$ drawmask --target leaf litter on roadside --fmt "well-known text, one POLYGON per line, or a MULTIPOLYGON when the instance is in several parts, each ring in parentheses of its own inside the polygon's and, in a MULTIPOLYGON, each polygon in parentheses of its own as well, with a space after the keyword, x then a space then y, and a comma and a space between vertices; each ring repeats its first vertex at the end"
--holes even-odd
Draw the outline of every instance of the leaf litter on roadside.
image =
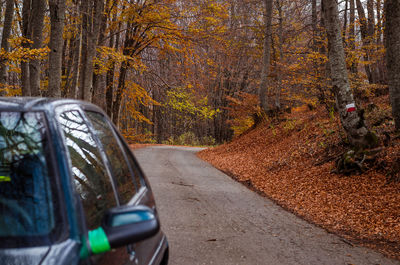
MULTIPOLYGON (((343 237, 348 240, 374 248, 389 256, 400 259, 400 181, 388 181, 387 170, 382 170, 381 164, 387 166, 395 163, 394 158, 400 156, 400 143, 385 148, 384 152, 376 159, 376 164, 361 174, 348 176, 331 173, 335 167, 335 158, 343 152, 342 138, 337 121, 323 114, 308 111, 298 113, 288 114, 287 120, 295 121, 295 125, 288 128, 283 121, 274 125, 272 130, 269 125, 262 125, 238 137, 231 142, 199 153, 199 157, 209 162, 222 171, 227 172, 236 179, 270 198, 283 207, 301 217, 343 237)), ((398 171, 391 174, 396 175, 398 171)))

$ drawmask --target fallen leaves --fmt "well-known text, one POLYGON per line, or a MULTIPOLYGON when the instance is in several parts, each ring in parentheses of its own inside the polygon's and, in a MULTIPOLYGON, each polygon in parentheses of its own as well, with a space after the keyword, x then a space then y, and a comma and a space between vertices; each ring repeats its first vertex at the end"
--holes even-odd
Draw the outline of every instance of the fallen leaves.
MULTIPOLYGON (((400 259, 400 183, 393 182, 388 184, 385 174, 372 168, 361 175, 353 176, 345 176, 330 173, 334 167, 334 158, 341 150, 332 143, 341 141, 337 122, 321 114, 310 112, 297 112, 286 117, 291 124, 295 121, 296 126, 287 126, 287 122, 282 122, 273 126, 261 126, 239 137, 230 143, 200 152, 198 156, 247 185, 269 197, 280 205, 307 220, 338 234, 347 239, 376 249, 387 255, 400 259)), ((390 160, 391 155, 400 153, 400 146, 387 149, 383 160, 390 160)))

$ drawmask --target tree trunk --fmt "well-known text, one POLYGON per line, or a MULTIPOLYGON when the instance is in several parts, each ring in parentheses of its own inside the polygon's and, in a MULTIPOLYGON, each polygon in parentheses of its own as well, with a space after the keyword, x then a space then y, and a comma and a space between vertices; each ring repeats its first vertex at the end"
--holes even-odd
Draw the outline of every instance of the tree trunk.
POLYGON ((77 98, 78 89, 79 71, 79 66, 81 50, 82 34, 82 26, 80 25, 78 29, 78 31, 75 38, 73 42, 73 57, 72 70, 71 83, 69 87, 69 92, 68 97, 73 98, 77 98))
MULTIPOLYGON (((32 42, 33 40, 32 49, 38 49, 42 48, 43 42, 44 17, 46 9, 46 0, 33 0, 32 3, 31 14, 30 21, 32 29, 32 42)), ((36 59, 37 60, 30 60, 29 67, 29 71, 30 87, 32 96, 41 96, 40 85, 40 70, 41 72, 40 60, 36 59)))
MULTIPOLYGON (((276 67, 277 74, 276 72, 278 86, 277 86, 275 98, 275 107, 278 111, 281 107, 281 99, 280 101, 282 86, 282 74, 283 52, 283 19, 282 8, 282 4, 280 0, 276 0, 276 5, 278 12, 278 20, 279 18, 278 27, 278 42, 279 60, 278 67, 276 67)), ((316 45, 315 39, 313 39, 313 46, 316 45)), ((246 79, 247 77, 247 72, 246 74, 246 79)), ((313 19, 314 21, 314 16, 313 19)))
MULTIPOLYGON (((66 87, 66 80, 68 80, 69 73, 68 75, 67 73, 68 70, 70 74, 71 66, 69 62, 72 60, 70 59, 71 53, 67 55, 67 51, 71 51, 71 41, 67 38, 63 39, 62 55, 61 66, 61 78, 62 76, 61 83, 61 97, 66 98, 67 89, 66 87), (63 82, 63 78, 64 80, 65 82, 63 82)), ((65 21, 67 20, 66 15, 65 13, 65 21)))
MULTIPOLYGON (((106 113, 110 116, 108 117, 112 118, 113 106, 114 89, 115 69, 115 63, 113 62, 110 68, 107 72, 106 79, 106 113)), ((114 47, 114 51, 118 51, 120 41, 122 22, 119 22, 116 36, 112 35, 111 37, 110 35, 110 42, 109 47, 112 48, 114 47)), ((114 15, 113 20, 114 24, 115 23, 117 19, 117 15, 114 15)), ((122 8, 122 13, 125 9, 125 4, 122 8)))
POLYGON ((260 103, 261 107, 266 114, 269 109, 267 97, 268 78, 270 67, 270 60, 271 40, 272 28, 271 24, 272 20, 272 14, 273 0, 264 0, 265 5, 264 24, 264 30, 265 30, 264 34, 263 55, 262 68, 261 77, 261 81, 259 89, 259 93, 260 103))
POLYGON ((127 66, 128 68, 126 61, 124 61, 121 66, 120 69, 120 76, 118 81, 118 85, 115 97, 115 100, 113 101, 112 120, 115 125, 118 126, 119 122, 119 116, 121 103, 124 89, 125 89, 125 83, 127 72, 127 66))
MULTIPOLYGON (((370 57, 370 52, 369 47, 370 43, 368 31, 368 25, 367 20, 365 16, 364 8, 362 5, 361 0, 356 0, 357 6, 358 17, 360 21, 360 25, 361 37, 363 44, 363 45, 365 51, 364 60, 368 62, 371 58, 370 57)), ((367 73, 368 80, 370 84, 373 84, 377 81, 373 79, 375 78, 374 77, 371 65, 367 64, 364 66, 365 70, 366 75, 367 73)))
POLYGON ((48 96, 53 97, 61 97, 61 73, 62 61, 63 39, 63 32, 65 16, 65 0, 49 0, 51 30, 49 48, 50 48, 49 63, 49 72, 48 83, 49 81, 48 90, 48 96))
MULTIPOLYGON (((354 0, 350 0, 350 20, 349 24, 350 28, 349 33, 349 45, 352 51, 356 50, 355 49, 355 5, 354 0)), ((353 61, 350 67, 352 73, 357 74, 358 70, 357 62, 353 61)))
MULTIPOLYGON (((125 82, 128 70, 128 61, 123 61, 120 68, 119 73, 119 77, 117 89, 115 94, 115 98, 112 105, 112 120, 116 126, 118 126, 119 120, 120 109, 124 90, 125 90, 125 82)), ((134 52, 133 43, 134 45, 133 33, 136 28, 132 28, 132 26, 129 21, 127 24, 127 30, 125 36, 124 44, 123 49, 123 54, 132 56, 134 52)))
POLYGON ((317 6, 317 2, 316 0, 312 0, 312 20, 313 38, 313 45, 312 47, 314 52, 317 52, 318 50, 318 42, 317 38, 318 26, 317 6))
MULTIPOLYGON (((106 102, 106 111, 110 118, 111 116, 112 118, 112 111, 113 97, 114 83, 114 79, 115 65, 113 62, 112 65, 111 64, 110 69, 108 69, 106 77, 106 102)), ((110 47, 113 47, 114 37, 111 37, 110 42, 110 47)), ((117 43, 116 42, 116 47, 118 47, 117 43)))
MULTIPOLYGON (((368 37, 370 45, 376 44, 375 31, 375 17, 374 4, 374 0, 369 0, 367 1, 368 21, 368 37)), ((374 83, 379 83, 380 79, 377 62, 375 61, 371 66, 371 72, 374 83)), ((372 57, 372 55, 376 49, 377 48, 371 47, 370 50, 370 57, 372 57)), ((369 60, 373 59, 375 58, 369 58, 371 59, 369 60)))
MULTIPOLYGON (((31 12, 31 0, 24 0, 23 2, 22 15, 22 36, 27 39, 31 38, 30 18, 31 12)), ((28 61, 21 61, 21 84, 22 96, 31 96, 31 92, 29 78, 29 65, 28 61)), ((29 48, 30 46, 29 42, 23 41, 22 46, 25 48, 29 48)))
POLYGON ((377 0, 376 4, 377 22, 377 30, 376 41, 378 45, 382 43, 382 24, 381 7, 381 0, 377 0))
POLYGON ((395 123, 396 130, 400 130, 400 30, 399 32, 400 24, 400 2, 397 0, 386 0, 384 9, 386 21, 385 30, 386 63, 387 68, 388 82, 389 88, 390 100, 392 107, 392 112, 395 123))
POLYGON ((346 42, 346 33, 347 29, 348 15, 348 0, 345 0, 345 7, 343 19, 343 29, 342 34, 343 32, 343 39, 345 45, 346 42))
MULTIPOLYGON (((7 0, 6 3, 5 17, 4 20, 2 36, 1 43, 1 47, 5 52, 9 52, 9 42, 8 42, 10 35, 11 31, 14 12, 14 0, 7 0)), ((6 91, 2 89, 6 87, 7 81, 7 67, 5 59, 3 59, 0 63, 0 90, 0 96, 2 96, 6 95, 6 91)))
POLYGON ((368 20, 368 35, 371 37, 373 37, 375 33, 375 22, 374 5, 374 1, 372 0, 368 0, 367 2, 368 20))
POLYGON ((323 11, 324 15, 328 40, 328 56, 330 63, 332 84, 337 106, 340 116, 341 122, 347 134, 350 144, 358 148, 362 148, 376 145, 376 141, 365 125, 363 118, 355 109, 355 104, 352 92, 350 88, 346 66, 340 23, 338 15, 338 9, 336 0, 323 0, 323 11))
POLYGON ((103 11, 104 1, 102 0, 88 1, 90 0, 82 0, 81 4, 82 19, 82 36, 81 59, 79 75, 79 98, 88 101, 92 101, 92 90, 93 68, 93 59, 96 52, 96 48, 100 27, 100 19, 103 11))
POLYGON ((85 91, 87 80, 86 81, 87 61, 88 41, 89 29, 89 0, 81 0, 80 7, 80 12, 82 15, 81 20, 82 18, 81 27, 81 43, 80 56, 79 75, 78 96, 77 94, 78 99, 85 99, 85 95, 89 94, 85 91))
MULTIPOLYGON (((102 109, 106 110, 106 75, 105 73, 97 74, 94 73, 93 80, 93 89, 92 102, 97 105, 101 107, 102 109)), ((101 17, 100 29, 99 33, 98 42, 98 46, 103 46, 104 44, 105 33, 107 25, 107 14, 105 14, 109 12, 102 12, 101 17)), ((110 6, 107 0, 106 6, 110 6)), ((97 69, 100 66, 96 66, 97 69)))
MULTIPOLYGON (((377 0, 376 4, 377 24, 377 28, 376 41, 378 48, 382 45, 382 15, 381 0, 377 0)), ((387 84, 387 74, 385 66, 385 58, 380 58, 377 63, 378 67, 379 78, 378 82, 381 84, 387 84)))

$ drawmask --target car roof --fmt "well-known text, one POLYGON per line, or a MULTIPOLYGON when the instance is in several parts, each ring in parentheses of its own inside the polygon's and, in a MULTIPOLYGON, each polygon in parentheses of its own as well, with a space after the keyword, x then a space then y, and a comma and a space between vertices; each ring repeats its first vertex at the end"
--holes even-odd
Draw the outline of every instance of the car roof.
POLYGON ((44 110, 51 111, 57 107, 61 105, 79 105, 85 109, 89 109, 101 111, 100 108, 88 102, 78 100, 70 99, 55 98, 39 97, 0 97, 0 110, 26 111, 41 111, 39 110, 46 111, 44 110))

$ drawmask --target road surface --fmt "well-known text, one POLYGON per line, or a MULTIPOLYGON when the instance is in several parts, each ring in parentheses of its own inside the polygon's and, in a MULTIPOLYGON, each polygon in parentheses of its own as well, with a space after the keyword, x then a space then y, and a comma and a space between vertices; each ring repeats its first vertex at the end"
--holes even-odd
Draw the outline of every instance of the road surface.
POLYGON ((202 264, 231 265, 238 264, 249 265, 258 264, 262 265, 289 264, 352 264, 356 265, 379 264, 400 264, 400 262, 386 258, 382 255, 366 248, 351 245, 340 238, 291 214, 264 197, 260 196, 195 156, 199 148, 160 146, 134 150, 134 152, 140 164, 151 183, 155 196, 162 224, 162 228, 168 237, 170 248, 170 265, 193 265, 202 264))

